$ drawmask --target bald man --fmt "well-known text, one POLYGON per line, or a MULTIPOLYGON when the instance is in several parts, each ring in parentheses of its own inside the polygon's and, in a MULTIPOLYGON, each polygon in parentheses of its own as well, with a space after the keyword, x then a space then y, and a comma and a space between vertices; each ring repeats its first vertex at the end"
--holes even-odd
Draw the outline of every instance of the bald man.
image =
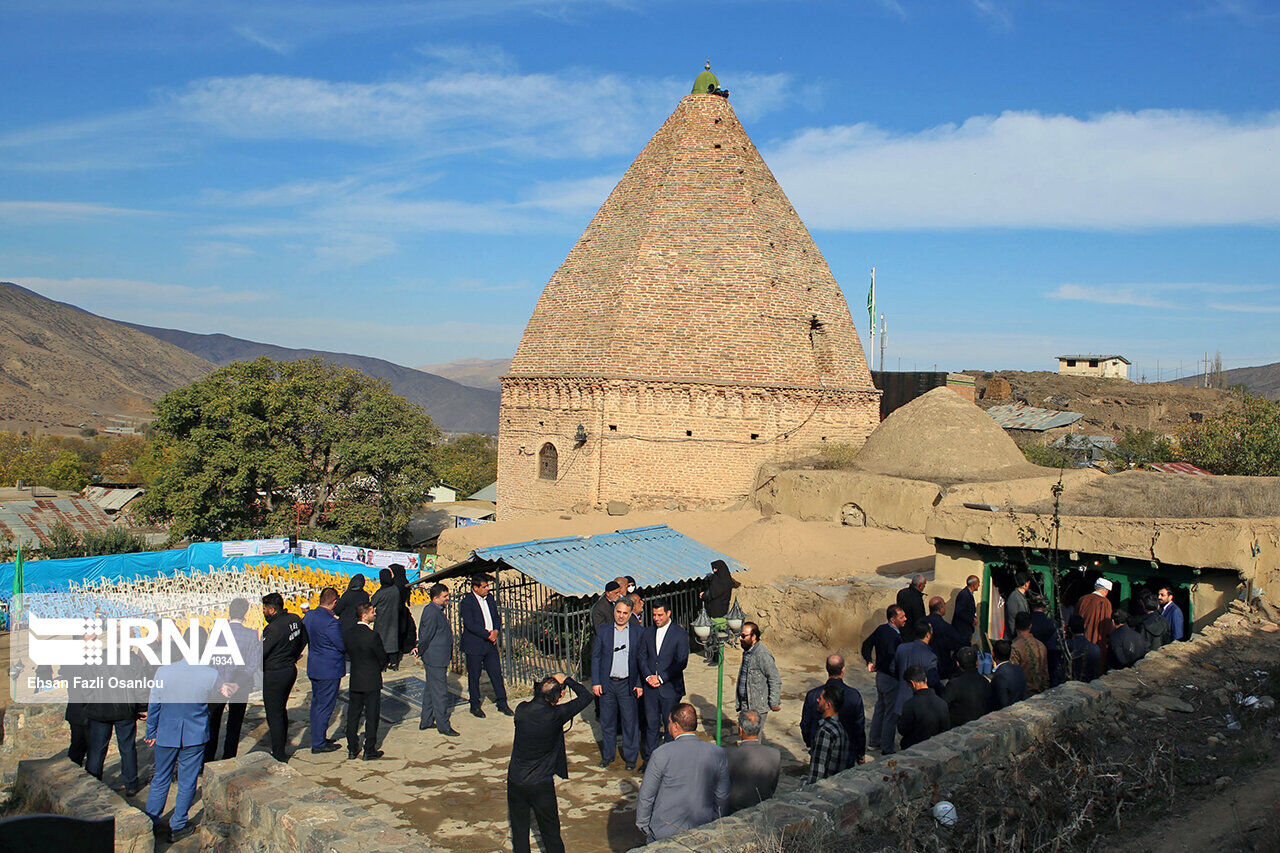
POLYGON ((967 578, 965 587, 957 594, 951 624, 961 636, 965 638, 966 643, 971 642, 978 623, 978 612, 976 596, 980 587, 981 579, 975 575, 971 575, 967 578))
POLYGON ((827 685, 834 684, 843 688, 844 700, 838 714, 840 723, 848 734, 849 747, 847 768, 863 762, 866 750, 866 723, 863 701, 859 692, 844 682, 845 662, 841 655, 833 654, 828 657, 825 664, 828 677, 826 682, 808 691, 804 701, 800 726, 806 747, 812 748, 815 735, 823 716, 817 703, 827 685))

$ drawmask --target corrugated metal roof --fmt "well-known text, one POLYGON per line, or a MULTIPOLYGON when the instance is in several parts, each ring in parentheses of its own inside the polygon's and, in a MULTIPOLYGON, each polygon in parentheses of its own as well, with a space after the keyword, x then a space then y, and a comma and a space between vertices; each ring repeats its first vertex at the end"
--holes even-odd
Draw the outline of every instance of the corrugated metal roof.
POLYGON ((1067 434, 1060 437, 1053 442, 1051 446, 1059 448, 1077 449, 1098 448, 1104 450, 1114 450, 1116 446, 1116 440, 1113 436, 1099 435, 1067 434))
POLYGON ((1081 419, 1083 414, 1072 412, 1045 409, 1018 404, 995 406, 988 410, 988 414, 1004 429, 1018 429, 1036 431, 1042 431, 1067 426, 1081 419))
POLYGON ((497 481, 494 482, 476 492, 468 497, 469 500, 486 500, 496 503, 497 499, 497 481))
POLYGON ((49 532, 58 522, 63 522, 78 532, 102 529, 111 526, 111 519, 90 500, 81 498, 59 498, 61 499, 0 502, 0 538, 22 543, 26 547, 37 547, 48 538, 49 532))
POLYGON ((1130 364, 1130 361, 1125 357, 1121 355, 1081 354, 1080 354, 1078 355, 1062 355, 1057 357, 1058 360, 1095 361, 1103 361, 1115 359, 1122 361, 1126 364, 1130 364))
POLYGON ((496 562, 517 570, 562 595, 583 596, 599 593, 610 580, 620 576, 633 576, 641 588, 698 578, 709 574, 711 561, 723 559, 732 573, 747 571, 746 565, 665 525, 658 525, 584 537, 579 536, 541 540, 477 549, 463 562, 433 574, 429 579, 434 580, 468 574, 484 562, 496 562))
POLYGON ((1173 473, 1202 476, 1214 476, 1211 472, 1190 463, 1182 462, 1168 462, 1166 463, 1151 463, 1147 467, 1152 470, 1164 473, 1173 473))
POLYGON ((110 513, 118 512, 132 500, 142 494, 145 490, 141 488, 115 488, 92 486, 85 489, 86 496, 105 512, 110 513))

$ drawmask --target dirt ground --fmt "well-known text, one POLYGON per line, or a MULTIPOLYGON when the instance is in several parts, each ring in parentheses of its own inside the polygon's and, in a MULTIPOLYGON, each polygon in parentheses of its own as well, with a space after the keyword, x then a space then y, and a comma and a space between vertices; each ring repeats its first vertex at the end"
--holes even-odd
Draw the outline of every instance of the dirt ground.
POLYGON ((631 512, 624 516, 611 516, 601 513, 546 515, 508 520, 447 531, 441 537, 438 553, 441 567, 461 561, 474 548, 574 535, 586 536, 663 523, 709 546, 744 562, 751 570, 739 578, 747 586, 762 586, 790 578, 847 579, 859 576, 893 576, 932 569, 934 548, 922 535, 835 523, 805 522, 786 516, 763 517, 757 509, 631 512))

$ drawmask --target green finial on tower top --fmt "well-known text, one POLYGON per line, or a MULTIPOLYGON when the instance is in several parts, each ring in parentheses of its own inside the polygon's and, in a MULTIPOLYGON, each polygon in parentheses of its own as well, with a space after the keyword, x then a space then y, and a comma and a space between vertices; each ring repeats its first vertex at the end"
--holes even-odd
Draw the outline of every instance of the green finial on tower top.
POLYGON ((704 70, 696 77, 691 93, 694 94, 702 94, 715 93, 719 88, 719 81, 715 74, 710 71, 710 62, 708 59, 704 66, 704 70))

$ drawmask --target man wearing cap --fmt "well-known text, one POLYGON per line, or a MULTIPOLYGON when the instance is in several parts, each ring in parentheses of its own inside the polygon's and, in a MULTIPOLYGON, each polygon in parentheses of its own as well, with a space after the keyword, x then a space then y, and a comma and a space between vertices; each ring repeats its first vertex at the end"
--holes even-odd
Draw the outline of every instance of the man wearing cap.
POLYGON ((595 603, 592 608, 591 613, 593 628, 597 629, 601 626, 612 623, 614 619, 614 605, 626 592, 626 578, 620 577, 608 582, 605 587, 605 592, 595 603))
POLYGON ((1100 576, 1095 582, 1094 591, 1081 597, 1076 607, 1075 614, 1080 616, 1084 622, 1085 634, 1089 641, 1099 647, 1103 662, 1107 660, 1108 641, 1114 627, 1112 619, 1113 607, 1108 595, 1113 587, 1113 582, 1100 576))

